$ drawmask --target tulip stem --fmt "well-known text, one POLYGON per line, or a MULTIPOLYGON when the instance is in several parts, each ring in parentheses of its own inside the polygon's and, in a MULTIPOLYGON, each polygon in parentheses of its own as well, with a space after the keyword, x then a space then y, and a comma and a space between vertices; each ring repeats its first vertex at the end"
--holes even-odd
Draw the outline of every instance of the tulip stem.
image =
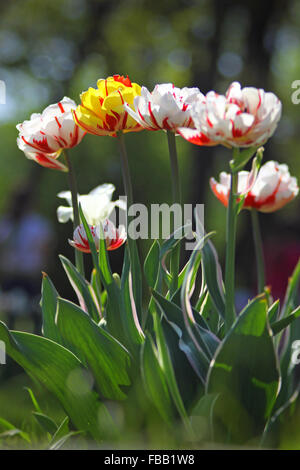
POLYGON ((236 197, 238 181, 238 173, 231 169, 231 181, 229 199, 227 211, 226 230, 226 255, 225 278, 225 329, 227 333, 234 322, 236 316, 235 309, 235 250, 236 238, 237 216, 236 197))
POLYGON ((252 227, 253 235, 255 250, 256 261, 257 275, 257 285, 258 293, 264 292, 265 282, 265 276, 264 255, 263 250, 262 239, 260 229, 258 213, 254 208, 251 212, 252 227))
MULTIPOLYGON (((172 186, 173 204, 181 204, 181 191, 179 173, 179 169, 177 152, 175 138, 175 133, 172 131, 167 131, 168 146, 169 150, 170 161, 172 181, 172 186)), ((171 298, 176 291, 178 287, 178 276, 180 264, 180 243, 178 243, 171 253, 170 266, 170 272, 172 279, 170 289, 170 294, 171 298)), ((173 221, 171 232, 175 227, 175 221, 173 221)))
POLYGON ((181 191, 179 173, 179 169, 177 151, 176 147, 175 134, 173 131, 167 131, 168 144, 169 150, 172 179, 172 181, 173 203, 181 203, 181 191))
POLYGON ((117 139, 121 160, 121 164, 124 188, 127 199, 127 235, 129 254, 131 264, 132 278, 132 282, 137 311, 142 312, 142 277, 141 266, 136 242, 130 235, 130 218, 128 214, 130 208, 133 203, 133 194, 132 185, 129 166, 127 153, 123 133, 122 131, 117 131, 117 139))
MULTIPOLYGON (((68 180, 71 193, 73 212, 73 225, 74 231, 79 224, 80 226, 80 220, 78 204, 78 194, 77 183, 73 166, 69 157, 68 153, 66 149, 63 150, 65 160, 68 170, 68 180)), ((80 251, 75 248, 75 262, 77 270, 84 276, 84 268, 83 255, 80 251)))

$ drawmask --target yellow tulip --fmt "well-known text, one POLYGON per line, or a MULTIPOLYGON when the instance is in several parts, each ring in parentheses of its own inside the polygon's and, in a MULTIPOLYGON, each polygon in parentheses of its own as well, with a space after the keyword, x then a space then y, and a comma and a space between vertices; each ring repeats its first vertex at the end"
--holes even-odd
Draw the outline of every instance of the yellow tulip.
POLYGON ((96 135, 105 135, 116 136, 116 132, 121 131, 127 132, 144 130, 128 113, 123 106, 126 102, 133 110, 133 102, 135 97, 141 95, 141 87, 135 83, 131 83, 130 78, 117 75, 104 79, 99 79, 97 83, 97 89, 91 88, 81 94, 81 104, 73 112, 73 118, 78 125, 87 132, 96 135))

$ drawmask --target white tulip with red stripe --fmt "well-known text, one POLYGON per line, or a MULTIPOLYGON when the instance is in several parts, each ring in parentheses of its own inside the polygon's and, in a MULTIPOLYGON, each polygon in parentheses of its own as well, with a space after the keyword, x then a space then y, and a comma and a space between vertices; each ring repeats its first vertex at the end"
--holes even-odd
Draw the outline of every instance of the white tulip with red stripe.
POLYGON ((176 131, 177 128, 182 126, 187 127, 194 126, 191 114, 192 103, 193 104, 204 99, 204 97, 198 88, 188 88, 186 87, 181 89, 176 87, 170 83, 165 84, 157 84, 151 93, 146 87, 141 87, 141 95, 134 98, 133 108, 127 104, 124 105, 128 113, 132 117, 142 126, 148 130, 169 130, 176 131))
POLYGON ((197 145, 211 146, 219 144, 229 147, 244 147, 261 146, 271 137, 275 130, 281 116, 281 110, 282 106, 280 100, 273 93, 252 87, 241 88, 240 82, 233 82, 228 89, 225 96, 212 91, 207 94, 204 100, 195 102, 191 111, 191 115, 195 125, 193 129, 188 129, 184 127, 179 128, 178 131, 185 139, 197 145))
POLYGON ((61 152, 61 150, 71 148, 80 143, 85 133, 73 120, 72 110, 76 109, 76 103, 68 97, 64 97, 61 101, 56 104, 49 105, 41 114, 36 113, 32 114, 30 119, 23 122, 16 126, 19 132, 17 143, 18 147, 24 152, 26 157, 34 160, 43 166, 60 170, 67 169, 64 165, 56 161, 61 152))
MULTIPOLYGON (((103 231, 106 243, 107 250, 112 251, 117 249, 125 243, 127 237, 124 225, 122 225, 117 229, 112 222, 107 218, 102 224, 103 231)), ((75 230, 73 234, 73 240, 69 240, 69 244, 80 251, 87 253, 90 253, 90 249, 88 240, 84 226, 81 223, 75 230)), ((89 225, 90 229, 97 251, 99 251, 100 235, 100 226, 89 225)))
MULTIPOLYGON (((299 189, 296 178, 291 176, 287 165, 278 163, 274 161, 269 161, 263 165, 259 171, 256 180, 248 192, 247 188, 249 181, 250 172, 246 171, 242 171, 238 173, 238 194, 247 194, 242 208, 249 209, 255 209, 262 212, 273 212, 281 208, 297 196, 299 189)), ((220 183, 211 177, 210 183, 212 190, 218 199, 227 207, 230 190, 230 182, 231 176, 223 171, 220 175, 220 183)))

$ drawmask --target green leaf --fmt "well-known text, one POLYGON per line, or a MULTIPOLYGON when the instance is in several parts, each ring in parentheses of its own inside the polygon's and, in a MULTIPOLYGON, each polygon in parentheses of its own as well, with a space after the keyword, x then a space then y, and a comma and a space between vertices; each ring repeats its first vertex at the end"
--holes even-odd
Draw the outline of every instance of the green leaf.
MULTIPOLYGON (((181 330, 184 330, 185 326, 184 318, 182 310, 178 305, 167 299, 160 293, 153 290, 153 295, 155 298, 156 302, 160 305, 163 312, 168 320, 173 322, 179 326, 181 330)), ((197 317, 198 324, 204 329, 208 329, 208 326, 204 319, 198 314, 197 317)), ((199 312, 194 312, 197 313, 199 312)))
MULTIPOLYGON (((138 249, 137 240, 135 240, 128 235, 127 243, 129 254, 132 277, 133 295, 138 314, 142 312, 142 301, 143 303, 142 294, 143 286, 142 269, 138 249)), ((131 225, 129 221, 133 219, 128 216, 128 226, 131 225)), ((141 322, 141 317, 139 319, 141 322)))
POLYGON ((299 439, 300 435, 299 430, 299 415, 297 412, 297 408, 299 393, 299 387, 289 399, 286 403, 285 403, 273 414, 266 427, 260 444, 265 448, 277 448, 289 450, 296 449, 294 450, 299 450, 299 439))
MULTIPOLYGON (((200 318, 204 318, 203 319, 206 323, 208 325, 207 329, 209 329, 213 334, 218 335, 220 324, 220 317, 213 303, 210 295, 208 291, 204 297, 203 301, 201 302, 199 314, 200 318)), ((196 320, 198 319, 197 315, 195 315, 196 320)))
POLYGON ((101 292, 101 287, 99 284, 97 277, 97 272, 95 268, 93 268, 91 274, 91 278, 89 288, 90 292, 92 288, 92 290, 91 295, 96 297, 97 301, 95 301, 96 304, 100 306, 101 311, 103 307, 104 308, 105 303, 103 300, 103 294, 107 292, 105 291, 101 292))
POLYGON ((300 316, 300 306, 294 310, 291 314, 286 317, 282 319, 272 323, 271 326, 274 335, 275 335, 282 331, 284 329, 288 327, 294 320, 300 316))
POLYGON ((76 428, 88 432, 94 439, 98 441, 112 434, 115 428, 111 418, 104 405, 98 401, 96 393, 91 391, 90 383, 87 378, 87 371, 83 368, 82 364, 76 356, 65 348, 49 339, 23 332, 9 332, 4 323, 0 322, 0 339, 5 342, 7 352, 31 377, 44 385, 60 402, 76 428))
POLYGON ((153 290, 153 296, 158 307, 158 311, 162 312, 161 324, 166 342, 170 355, 176 379, 183 402, 188 406, 199 397, 200 389, 203 389, 206 374, 208 369, 209 361, 205 355, 201 355, 195 346, 187 330, 185 325, 182 311, 178 306, 157 292, 153 290))
POLYGON ((99 265, 105 285, 107 285, 113 282, 113 276, 109 261, 106 243, 103 230, 102 225, 100 225, 100 231, 99 252, 99 265))
POLYGON ((99 256, 98 256, 95 244, 89 227, 84 216, 81 206, 79 205, 80 218, 81 218, 88 240, 92 256, 94 267, 96 271, 97 284, 102 283, 106 290, 108 298, 106 312, 107 325, 110 332, 117 338, 123 341, 124 339, 124 332, 118 327, 122 324, 120 306, 121 301, 120 296, 120 290, 114 280, 110 266, 107 253, 106 244, 101 224, 100 227, 99 256))
POLYGON ((192 424, 194 429, 197 436, 201 436, 202 440, 209 441, 214 441, 214 427, 213 418, 214 408, 217 400, 219 396, 218 394, 204 394, 200 399, 193 408, 191 413, 192 419, 192 424))
POLYGON ((222 276, 222 271, 218 260, 218 256, 213 244, 209 239, 204 245, 202 249, 202 260, 205 280, 209 294, 214 305, 220 316, 224 319, 225 313, 225 302, 223 285, 222 276))
MULTIPOLYGON (((186 273, 188 269, 190 264, 190 260, 189 260, 184 267, 180 273, 178 277, 178 288, 177 290, 172 297, 171 300, 179 306, 181 306, 181 287, 184 281, 186 273)), ((193 266, 193 270, 190 282, 190 292, 191 296, 194 291, 197 276, 199 268, 201 261, 201 252, 200 250, 193 266)), ((204 290, 204 277, 202 274, 202 281, 201 292, 203 288, 204 290)))
POLYGON ((199 324, 194 324, 190 331, 185 323, 182 310, 177 305, 166 299, 160 294, 154 291, 153 290, 153 295, 161 310, 179 338, 178 344, 180 349, 186 356, 191 366, 197 375, 201 380, 204 385, 206 378, 210 360, 212 356, 219 344, 218 338, 205 328, 207 326, 204 320, 198 315, 199 324))
POLYGON ((154 329, 156 337, 157 346, 158 352, 158 359, 161 366, 164 371, 167 383, 172 397, 175 405, 180 416, 185 426, 188 433, 192 435, 193 433, 188 416, 179 391, 170 355, 164 335, 162 327, 159 319, 157 314, 154 314, 154 329))
POLYGON ((129 363, 129 353, 120 343, 107 332, 99 326, 77 306, 71 302, 59 298, 58 301, 57 325, 62 334, 71 344, 76 345, 84 356, 92 372, 99 390, 102 395, 106 398, 120 400, 126 398, 125 393, 121 390, 120 386, 130 384, 127 370, 129 363))
POLYGON ((220 395, 215 408, 215 416, 222 425, 225 433, 221 438, 229 442, 244 443, 251 439, 257 438, 263 431, 272 411, 279 389, 280 380, 278 362, 275 352, 271 331, 267 319, 267 303, 264 296, 258 296, 248 304, 238 317, 218 349, 210 367, 207 386, 207 393, 216 393, 220 395))
MULTIPOLYGON (((160 290, 162 286, 162 279, 163 271, 161 267, 160 258, 160 246, 157 240, 155 240, 152 245, 149 251, 144 264, 144 271, 147 282, 148 283, 148 287, 160 290)), ((149 311, 150 315, 151 314, 155 313, 155 305, 152 294, 148 303, 147 315, 149 311)), ((169 277, 170 283, 171 281, 171 277, 169 277)), ((148 319, 149 322, 149 316, 148 319)))
POLYGON ((48 275, 45 273, 43 273, 42 288, 41 309, 42 307, 43 323, 42 330, 45 337, 50 339, 64 346, 64 342, 59 332, 55 323, 55 318, 57 306, 57 299, 59 295, 48 275))
POLYGON ((52 435, 53 434, 55 434, 57 430, 57 426, 55 422, 48 416, 42 413, 38 412, 33 412, 33 414, 37 421, 44 430, 52 435))
POLYGON ((136 305, 134 299, 132 284, 132 275, 130 269, 130 264, 128 247, 126 247, 121 282, 121 299, 122 309, 121 318, 125 335, 127 336, 129 343, 135 351, 137 345, 143 343, 144 339, 144 334, 139 322, 139 317, 137 312, 136 305))
POLYGON ((282 310, 280 314, 280 319, 285 317, 286 316, 291 313, 292 310, 297 307, 298 304, 297 300, 298 294, 298 290, 300 279, 300 260, 299 260, 295 268, 291 277, 289 278, 288 285, 283 305, 282 310))
POLYGON ((270 324, 271 324, 275 321, 279 310, 280 304, 280 300, 278 299, 269 307, 268 312, 268 319, 270 324))
POLYGON ((78 271, 74 265, 66 258, 61 255, 59 257, 62 263, 63 267, 74 290, 78 298, 81 307, 92 317, 94 321, 99 322, 101 316, 100 311, 100 307, 96 305, 94 300, 92 297, 88 287, 88 282, 84 278, 78 271))
MULTIPOLYGON (((298 343, 300 336, 300 321, 299 317, 292 321, 284 331, 281 330, 276 338, 276 342, 278 349, 280 352, 280 367, 282 379, 282 384, 279 396, 276 401, 276 410, 284 405, 288 401, 289 401, 296 391, 300 386, 300 381, 298 376, 295 372, 295 368, 297 365, 297 359, 299 355, 299 343, 298 343)), ((277 321, 284 321, 290 317, 288 316, 277 321)), ((296 313, 298 317, 297 309, 296 313)), ((293 311, 291 315, 293 315, 293 311)))
POLYGON ((0 433, 0 439, 5 439, 11 437, 15 437, 13 436, 19 435, 21 434, 21 430, 14 428, 0 433))
MULTIPOLYGON (((59 295, 49 277, 43 272, 42 291, 42 295, 41 304, 43 316, 43 326, 42 330, 44 336, 63 346, 74 353, 80 360, 80 361, 84 363, 84 359, 76 346, 70 344, 61 334, 57 327, 55 320, 57 309, 58 299, 59 295)), ((36 410, 40 412, 42 410, 36 410)))
POLYGON ((66 434, 49 446, 49 450, 57 450, 61 449, 66 442, 72 437, 81 433, 80 431, 75 432, 73 431, 66 434))
POLYGON ((150 399, 164 420, 170 425, 172 424, 174 417, 174 410, 168 388, 166 379, 163 370, 160 365, 158 359, 158 352, 156 349, 151 337, 147 335, 141 351, 141 360, 142 376, 145 390, 150 399))
POLYGON ((164 241, 161 246, 160 251, 160 261, 162 266, 165 279, 166 283, 170 286, 172 281, 172 277, 168 270, 166 266, 166 259, 169 254, 173 251, 185 236, 186 229, 191 229, 191 224, 187 224, 179 228, 172 233, 169 238, 164 241))
MULTIPOLYGON (((300 336, 300 319, 291 317, 292 323, 289 324, 286 330, 282 330, 278 332, 275 341, 276 346, 280 354, 280 366, 282 378, 282 386, 276 404, 276 409, 282 407, 293 395, 299 384, 299 379, 295 379, 294 369, 296 364, 293 361, 293 346, 295 341, 299 340, 300 336)), ((278 318, 279 325, 285 325, 285 320, 296 311, 296 316, 299 303, 300 260, 299 260, 288 282, 288 285, 282 308, 278 318)))
MULTIPOLYGON (((202 251, 206 243, 211 234, 209 234, 200 239, 199 239, 189 261, 189 265, 182 285, 181 296, 181 303, 185 327, 188 334, 200 356, 204 359, 209 362, 213 355, 218 344, 217 338, 212 335, 208 330, 197 324, 194 315, 194 311, 191 304, 190 299, 191 284, 193 275, 193 270, 199 256, 199 250, 202 246, 202 251)), ((198 321, 207 326, 203 318, 195 312, 198 321)), ((205 374, 205 380, 206 378, 206 372, 205 374)))
POLYGON ((26 442, 31 443, 31 440, 29 436, 26 432, 20 430, 8 421, 3 418, 0 417, 0 431, 1 429, 0 437, 6 437, 10 437, 9 431, 10 433, 11 430, 13 435, 17 434, 21 436, 26 442), (5 436, 5 433, 9 433, 8 434, 5 436))
POLYGON ((170 355, 178 389, 184 405, 188 413, 192 404, 204 393, 204 385, 203 380, 199 380, 199 374, 197 374, 196 370, 199 365, 198 363, 193 364, 193 351, 190 351, 188 341, 182 341, 182 332, 177 325, 167 320, 166 316, 162 316, 161 323, 166 344, 170 355))
POLYGON ((169 253, 176 247, 185 236, 186 232, 187 229, 191 229, 192 225, 189 223, 185 225, 181 227, 180 227, 173 232, 168 239, 165 240, 162 244, 160 252, 160 259, 163 260, 167 255, 169 253))
POLYGON ((37 413, 42 413, 42 411, 33 392, 29 387, 24 387, 24 388, 28 393, 32 401, 34 407, 37 413))
POLYGON ((51 440, 49 446, 50 447, 58 441, 64 436, 69 434, 69 417, 68 419, 67 415, 58 427, 51 440))
POLYGON ((257 150, 257 147, 250 147, 246 149, 241 151, 242 150, 235 149, 235 155, 234 159, 230 163, 231 169, 235 172, 237 172, 243 169, 249 160, 250 160, 257 150))
POLYGON ((155 288, 158 276, 160 264, 160 246, 157 240, 155 240, 152 245, 147 255, 144 265, 144 270, 145 276, 149 286, 153 288, 155 288))
POLYGON ((94 267, 96 271, 96 282, 98 285, 103 284, 107 293, 106 319, 107 323, 107 327, 111 334, 121 341, 124 341, 124 332, 120 325, 122 325, 121 311, 120 307, 121 305, 120 290, 113 277, 108 258, 105 240, 102 227, 100 224, 100 227, 99 256, 98 256, 95 244, 89 227, 84 216, 81 206, 79 205, 80 218, 81 218, 88 240, 92 256, 94 267))
MULTIPOLYGON (((86 220, 80 204, 79 203, 79 208, 80 218, 82 222, 88 241, 91 252, 94 268, 95 268, 99 284, 101 282, 106 286, 107 281, 109 283, 113 281, 112 273, 108 265, 107 260, 107 254, 105 249, 105 260, 101 255, 101 261, 102 265, 105 269, 104 273, 100 268, 96 246, 93 238, 91 232, 89 225, 86 220)), ((100 257, 100 252, 102 256, 103 250, 103 242, 105 245, 105 240, 103 234, 102 226, 100 224, 100 231, 101 237, 100 235, 99 250, 99 259, 100 257)))
MULTIPOLYGON (((193 267, 193 272, 191 280, 191 291, 193 288, 194 284, 196 280, 197 275, 201 261, 201 253, 200 251, 200 256, 198 256, 195 263, 193 267)), ((178 286, 181 287, 185 277, 187 269, 188 269, 189 265, 189 261, 188 261, 180 273, 178 277, 178 286)))

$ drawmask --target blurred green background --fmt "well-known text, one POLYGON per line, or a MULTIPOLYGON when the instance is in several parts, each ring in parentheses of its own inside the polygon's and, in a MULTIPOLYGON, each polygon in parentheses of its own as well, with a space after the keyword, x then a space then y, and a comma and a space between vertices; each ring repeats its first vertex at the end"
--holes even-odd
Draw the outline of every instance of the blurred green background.
MULTIPOLYGON (((67 180, 65 174, 45 169, 26 159, 16 145, 16 124, 66 95, 79 102, 79 92, 96 85, 97 79, 115 74, 128 75, 134 81, 152 90, 156 83, 173 82, 177 87, 196 86, 205 94, 212 88, 223 94, 230 83, 237 80, 244 86, 255 86, 276 93, 283 103, 283 115, 275 135, 266 145, 265 158, 289 164, 291 175, 300 176, 299 106, 291 104, 292 82, 300 78, 300 3, 296 0, 263 2, 259 1, 159 0, 12 0, 0 3, 0 79, 6 83, 6 104, 0 104, 0 218, 8 215, 16 189, 25 185, 30 186, 34 192, 33 210, 46 218, 52 226, 54 243, 44 269, 53 278, 60 294, 71 299, 73 295, 56 254, 62 253, 72 259, 73 253, 66 240, 72 236, 72 224, 61 225, 56 220, 56 210, 60 201, 56 196, 59 191, 67 189, 67 180)), ((231 152, 224 148, 202 148, 193 146, 178 136, 177 140, 184 199, 184 203, 205 203, 205 225, 207 231, 217 230, 214 240, 222 263, 224 257, 225 209, 213 196, 209 188, 209 177, 218 175, 221 170, 227 171, 231 152)), ((144 132, 126 135, 136 202, 149 203, 171 202, 171 185, 166 135, 162 132, 144 132)), ((277 213, 262 215, 261 220, 268 268, 267 277, 275 296, 281 296, 286 286, 286 282, 300 254, 299 198, 277 213)), ((86 193, 101 183, 112 182, 117 186, 115 197, 124 194, 117 147, 114 138, 88 135, 71 153, 77 173, 80 193, 86 193)), ((249 215, 245 210, 239 218, 237 260, 237 277, 241 302, 255 291, 255 268, 249 215)), ((117 271, 122 261, 122 250, 111 254, 112 263, 117 271)), ((17 328, 31 328, 20 319, 17 328)))

